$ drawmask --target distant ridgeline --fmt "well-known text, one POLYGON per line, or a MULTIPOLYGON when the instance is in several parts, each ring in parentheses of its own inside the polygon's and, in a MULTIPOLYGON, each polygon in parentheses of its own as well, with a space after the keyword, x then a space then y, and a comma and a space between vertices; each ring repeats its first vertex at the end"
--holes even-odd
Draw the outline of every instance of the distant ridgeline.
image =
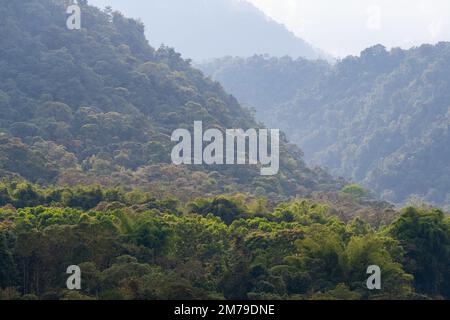
POLYGON ((110 6, 133 17, 142 19, 146 27, 146 33, 151 44, 157 46, 163 43, 176 48, 186 58, 190 58, 196 61, 221 57, 225 55, 240 56, 251 56, 255 54, 268 54, 281 57, 287 55, 314 59, 328 56, 321 51, 316 49, 290 31, 283 25, 270 18, 248 1, 236 0, 153 0, 149 1, 135 0, 90 0, 92 4, 101 7, 110 6))
POLYGON ((203 70, 217 80, 242 103, 256 109, 256 117, 270 126, 275 125, 286 132, 288 138, 300 146, 309 162, 330 168, 333 173, 359 182, 375 191, 386 200, 399 203, 410 201, 425 201, 450 208, 450 43, 440 43, 434 46, 426 45, 408 50, 395 49, 388 51, 380 45, 368 49, 362 52, 360 57, 347 57, 332 66, 323 61, 294 60, 290 58, 271 58, 260 56, 245 59, 228 57, 199 66, 203 70))
POLYGON ((276 176, 260 176, 260 167, 232 165, 215 166, 174 166, 170 157, 174 145, 170 138, 172 132, 179 128, 192 129, 194 121, 202 121, 206 129, 256 128, 261 127, 245 109, 217 83, 206 78, 172 49, 165 47, 155 50, 147 42, 142 24, 110 10, 103 11, 81 3, 82 30, 67 30, 66 25, 66 8, 69 2, 60 0, 5 1, 0 8, 2 36, 0 42, 0 173, 3 178, 22 179, 43 185, 72 185, 97 183, 105 186, 142 187, 159 194, 171 194, 186 198, 224 193, 249 192, 276 198, 294 196, 306 196, 315 191, 330 191, 342 189, 342 183, 334 180, 325 170, 308 168, 302 160, 302 152, 281 136, 280 149, 280 171, 276 176))
MULTIPOLYGON (((320 169, 309 169, 302 160, 302 152, 280 135, 279 173, 272 176, 261 176, 260 165, 174 165, 171 160, 172 134, 179 129, 191 130, 194 123, 203 130, 254 129, 260 133, 264 130, 244 108, 217 83, 205 77, 173 50, 166 47, 155 50, 147 44, 143 25, 108 10, 104 12, 81 3, 81 30, 66 28, 68 1, 56 0, 2 1, 0 8, 0 206, 0 299, 49 300, 67 299, 146 300, 250 299, 254 300, 361 299, 448 299, 450 295, 450 217, 438 209, 412 208, 396 211, 386 203, 374 201, 369 193, 358 185, 344 185, 320 169), (72 290, 66 270, 77 270, 81 286, 72 290), (378 269, 379 287, 370 287, 370 269, 378 269)), ((374 95, 380 90, 393 90, 387 83, 372 80, 379 67, 375 65, 366 72, 359 71, 364 60, 381 61, 396 53, 374 53, 359 59, 344 60, 334 68, 322 64, 317 68, 328 70, 319 83, 336 89, 316 89, 324 95, 301 93, 292 105, 291 124, 299 125, 306 120, 299 117, 303 106, 318 107, 309 120, 312 125, 327 115, 332 127, 347 123, 342 119, 363 110, 351 92, 359 88, 363 93, 375 83, 373 98, 382 97, 406 108, 412 105, 403 100, 414 92, 417 109, 426 97, 438 110, 448 100, 446 60, 436 59, 432 67, 408 87, 406 79, 420 69, 416 62, 408 66, 405 72, 391 75, 404 89, 397 95, 374 95), (339 96, 349 107, 348 113, 330 112, 314 99, 335 101, 339 96), (421 81, 441 83, 434 86, 420 85, 421 81)), ((399 121, 409 115, 403 129, 411 136, 434 118, 431 112, 415 116, 414 111, 395 114, 399 121)), ((390 118, 386 111, 383 116, 369 113, 372 120, 355 128, 377 132, 372 126, 390 118)), ((446 164, 448 144, 427 144, 430 156, 442 153, 440 159, 446 164)), ((430 131, 430 142, 447 141, 442 121, 440 131, 430 131)), ((443 176, 428 175, 439 191, 449 181, 443 176)), ((439 171, 442 164, 433 162, 429 170, 439 171)), ((198 146, 202 144, 201 135, 193 134, 198 146)), ((376 145, 386 146, 389 136, 376 145)), ((436 48, 424 48, 432 55, 436 48)), ((282 59, 288 64, 303 64, 282 59)), ((329 134, 338 134, 340 127, 329 134)))

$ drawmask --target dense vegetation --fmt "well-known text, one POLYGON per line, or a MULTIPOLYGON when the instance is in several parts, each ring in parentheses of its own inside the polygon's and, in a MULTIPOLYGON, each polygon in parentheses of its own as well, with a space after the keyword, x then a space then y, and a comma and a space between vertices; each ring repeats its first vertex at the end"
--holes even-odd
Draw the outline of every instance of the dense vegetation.
POLYGON ((292 99, 300 89, 309 87, 317 83, 331 67, 326 61, 309 60, 302 58, 293 59, 289 56, 278 58, 265 55, 256 55, 246 58, 228 56, 195 65, 203 71, 203 72, 222 84, 226 90, 236 96, 240 102, 253 110, 257 119, 274 127, 277 123, 277 119, 273 118, 276 108, 292 99))
MULTIPOLYGON (((177 128, 191 128, 194 120, 202 120, 206 126, 220 128, 245 128, 262 126, 220 85, 206 78, 172 49, 165 47, 156 50, 148 45, 142 24, 110 10, 101 11, 82 2, 83 30, 70 31, 65 28, 67 0, 25 0, 3 2, 0 8, 0 80, 0 268, 0 299, 376 299, 433 299, 450 298, 450 220, 441 210, 427 208, 409 208, 397 213, 389 203, 376 201, 371 193, 359 186, 336 181, 324 170, 308 168, 302 160, 302 152, 283 138, 281 146, 281 171, 276 177, 260 177, 257 166, 177 167, 170 163, 170 133, 177 128), (382 268, 382 291, 370 291, 365 288, 367 267, 374 264, 382 268), (82 269, 82 290, 69 292, 66 288, 66 268, 76 264, 82 269)), ((323 63, 318 69, 328 69, 323 63)))
POLYGON ((259 126, 248 112, 218 84, 207 79, 172 49, 165 47, 156 50, 149 46, 144 36, 144 26, 135 20, 127 19, 119 13, 82 5, 82 30, 72 31, 66 29, 65 0, 26 1, 8 1, 0 8, 2 37, 0 41, 0 172, 2 176, 19 177, 35 183, 69 185, 98 183, 109 186, 142 187, 160 194, 177 195, 184 198, 238 191, 249 191, 280 197, 302 195, 321 190, 336 190, 341 187, 324 170, 306 168, 299 149, 283 140, 281 147, 281 173, 273 177, 261 177, 257 166, 176 167, 171 164, 170 153, 174 144, 170 140, 171 132, 178 128, 192 129, 194 121, 203 121, 205 127, 228 128, 254 128, 259 126))
POLYGON ((280 59, 257 56, 248 59, 224 58, 200 67, 219 81, 242 102, 256 109, 258 117, 271 127, 278 127, 285 131, 290 139, 301 147, 309 162, 328 167, 333 173, 355 180, 375 191, 386 200, 401 203, 413 200, 425 201, 450 208, 450 137, 449 133, 450 115, 450 84, 448 75, 450 71, 450 43, 440 43, 434 46, 426 45, 408 50, 394 49, 390 51, 379 45, 362 52, 360 57, 348 57, 332 66, 320 61, 293 60, 289 58, 280 59))
POLYGON ((199 61, 206 59, 217 58, 228 54, 235 56, 251 56, 257 53, 278 56, 290 55, 296 57, 316 58, 325 54, 314 48, 308 43, 296 36, 285 27, 268 17, 251 3, 246 1, 226 0, 153 0, 149 1, 133 0, 91 0, 90 2, 96 6, 102 7, 109 6, 130 16, 142 19, 147 28, 146 34, 151 44, 158 46, 162 43, 174 47, 186 57, 199 61))
POLYGON ((124 192, 118 189, 84 188, 55 188, 40 190, 30 184, 12 184, 0 185, 0 204, 8 204, 0 210, 0 299, 269 299, 407 299, 450 298, 450 219, 439 210, 408 208, 392 221, 385 221, 378 229, 358 218, 345 222, 332 215, 328 206, 301 199, 268 207, 264 199, 238 195, 231 197, 200 198, 185 204, 173 198, 164 199, 140 192, 124 192), (68 291, 65 286, 67 266, 79 265, 82 271, 82 291, 68 291), (365 286, 367 265, 379 265, 382 270, 382 290, 369 291, 365 286))

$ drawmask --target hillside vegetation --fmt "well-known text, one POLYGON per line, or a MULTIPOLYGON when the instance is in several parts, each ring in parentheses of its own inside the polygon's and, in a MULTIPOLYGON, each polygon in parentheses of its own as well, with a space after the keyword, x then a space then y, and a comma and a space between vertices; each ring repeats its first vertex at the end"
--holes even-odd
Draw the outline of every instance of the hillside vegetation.
POLYGON ((261 177, 258 166, 173 166, 170 158, 171 150, 175 144, 170 141, 171 133, 178 128, 192 129, 194 121, 203 121, 205 128, 231 129, 236 128, 256 128, 261 127, 246 110, 218 84, 207 79, 171 48, 163 47, 156 50, 148 45, 142 24, 110 10, 103 11, 86 5, 82 7, 83 29, 78 31, 66 30, 65 1, 28 0, 5 3, 0 9, 3 18, 0 25, 4 35, 0 40, 0 169, 2 176, 22 179, 45 185, 55 184, 64 185, 90 184, 97 183, 110 186, 142 187, 160 194, 175 194, 184 198, 229 192, 249 191, 276 197, 307 195, 314 191, 339 189, 342 184, 335 182, 324 170, 307 168, 302 159, 301 150, 283 140, 280 147, 281 171, 276 177, 261 177))
POLYGON ((270 209, 261 198, 248 198, 241 195, 197 199, 185 204, 173 198, 155 198, 151 194, 139 192, 124 192, 118 189, 84 188, 54 188, 43 190, 24 184, 2 184, 0 188, 0 204, 8 203, 0 212, 0 299, 276 299, 433 299, 450 298, 449 268, 450 264, 450 219, 442 211, 408 208, 393 220, 387 219, 377 229, 357 217, 346 223, 331 214, 330 207, 307 200, 297 200, 278 204, 270 209), (77 264, 82 270, 82 290, 76 291, 65 290, 66 267, 77 264), (369 291, 366 286, 368 265, 378 265, 382 271, 382 290, 369 291))
POLYGON ((0 145, 0 300, 119 299, 450 299, 450 219, 442 210, 425 207, 396 210, 389 203, 377 201, 370 192, 357 185, 334 179, 323 169, 306 167, 301 150, 282 137, 279 175, 262 178, 258 166, 176 166, 171 163, 171 131, 180 128, 192 128, 194 121, 202 121, 207 128, 261 128, 261 124, 217 83, 205 77, 173 49, 165 47, 155 49, 148 45, 142 24, 110 10, 101 11, 82 2, 82 30, 67 30, 65 9, 69 1, 57 0, 2 1, 0 28, 0 145), (382 271, 382 290, 369 290, 367 286, 367 267, 378 265, 382 271), (76 265, 81 269, 81 290, 67 290, 67 267, 76 265))
POLYGON ((426 45, 408 50, 394 49, 387 51, 381 44, 363 51, 360 57, 347 57, 333 66, 321 61, 294 60, 287 58, 280 59, 257 56, 248 59, 226 58, 200 66, 203 70, 220 82, 243 103, 256 109, 256 116, 270 126, 280 128, 286 132, 289 139, 301 147, 308 162, 327 167, 336 175, 340 175, 358 182, 371 189, 386 200, 398 203, 424 201, 443 206, 450 207, 450 138, 449 134, 450 114, 450 84, 448 75, 450 70, 450 43, 440 43, 434 46, 426 45))

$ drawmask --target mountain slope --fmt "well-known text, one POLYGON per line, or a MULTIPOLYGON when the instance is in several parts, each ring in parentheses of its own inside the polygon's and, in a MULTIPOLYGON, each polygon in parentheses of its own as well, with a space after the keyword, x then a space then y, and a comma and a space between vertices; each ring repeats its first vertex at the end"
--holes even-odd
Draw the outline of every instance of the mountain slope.
POLYGON ((89 6, 82 6, 83 29, 70 31, 66 29, 66 1, 26 0, 19 2, 7 2, 0 9, 0 13, 5 19, 0 22, 4 35, 0 40, 0 137, 0 170, 2 177, 14 177, 42 184, 72 185, 97 183, 110 186, 142 187, 153 192, 176 195, 182 198, 192 198, 202 195, 241 191, 254 192, 275 197, 306 195, 317 190, 335 190, 341 186, 321 169, 311 170, 303 163, 301 151, 283 140, 281 144, 281 171, 276 177, 261 177, 258 166, 176 166, 171 163, 170 154, 174 144, 170 140, 171 132, 178 128, 192 128, 194 121, 204 121, 204 128, 253 128, 259 126, 246 110, 218 84, 207 79, 172 49, 165 47, 156 50, 149 46, 143 32, 143 25, 118 13, 104 12, 89 6))
POLYGON ((256 109, 258 117, 269 125, 277 125, 286 132, 289 138, 303 149, 309 162, 329 167, 333 173, 353 179, 376 191, 387 200, 402 203, 409 200, 423 200, 439 205, 450 206, 450 138, 449 134, 450 114, 450 84, 448 75, 450 70, 450 43, 441 43, 435 46, 426 45, 408 50, 394 49, 388 52, 380 45, 366 50, 358 57, 347 57, 333 66, 327 66, 320 62, 256 57, 249 59, 223 59, 200 67, 219 81, 242 102, 256 109), (283 89, 268 91, 269 86, 283 89))
POLYGON ((221 57, 226 55, 241 56, 251 56, 255 54, 269 54, 275 56, 281 56, 288 55, 298 57, 317 58, 323 54, 276 22, 267 17, 258 9, 246 1, 234 0, 156 0, 148 1, 130 0, 126 1, 116 0, 92 0, 91 3, 103 7, 109 5, 133 17, 141 19, 145 23, 149 42, 158 47, 161 43, 177 48, 185 57, 200 60, 221 57))
POLYGON ((256 118, 273 127, 279 126, 273 116, 273 108, 278 106, 292 99, 300 89, 312 86, 323 77, 323 75, 332 68, 326 61, 313 61, 302 58, 294 59, 287 56, 279 58, 264 56, 266 55, 255 55, 247 58, 230 56, 212 60, 207 62, 195 64, 203 72, 222 84, 227 90, 238 98, 239 102, 256 110, 256 118))
POLYGON ((450 219, 441 211, 410 208, 398 213, 391 208, 370 206, 365 191, 357 186, 347 186, 340 192, 313 192, 335 190, 341 186, 321 170, 311 170, 305 166, 298 149, 282 141, 281 173, 277 176, 262 178, 256 166, 176 167, 168 160, 172 144, 168 136, 174 128, 189 128, 194 120, 203 120, 206 126, 219 128, 259 126, 254 119, 218 84, 207 79, 174 51, 165 47, 155 50, 148 45, 143 35, 143 25, 119 15, 83 5, 83 30, 70 31, 65 28, 65 11, 68 1, 56 0, 2 1, 0 27, 3 32, 0 41, 0 206, 0 300, 211 300, 399 299, 444 299, 450 297, 450 284, 447 278, 450 264, 450 219), (378 265, 383 272, 383 290, 369 290, 365 285, 368 265, 378 265), (273 197, 293 197, 288 201, 273 201, 273 197), (299 198, 311 194, 311 199, 299 198))

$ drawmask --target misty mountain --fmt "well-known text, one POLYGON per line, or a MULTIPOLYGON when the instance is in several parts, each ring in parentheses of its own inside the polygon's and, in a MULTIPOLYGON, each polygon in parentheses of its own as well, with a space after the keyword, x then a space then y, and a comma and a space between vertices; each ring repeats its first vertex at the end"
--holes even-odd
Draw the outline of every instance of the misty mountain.
POLYGON ((146 27, 146 34, 151 44, 157 47, 163 43, 171 47, 175 47, 184 57, 199 60, 221 57, 227 55, 247 57, 256 54, 269 54, 273 56, 280 56, 289 55, 295 57, 317 58, 325 55, 303 40, 297 37, 284 26, 267 17, 262 11, 246 1, 234 0, 153 0, 148 1, 132 0, 91 0, 90 3, 103 7, 110 5, 114 9, 119 10, 130 16, 142 19, 146 27))
POLYGON ((362 52, 360 57, 347 57, 333 66, 313 61, 271 58, 256 56, 248 59, 224 58, 200 67, 220 82, 243 103, 256 109, 258 117, 270 126, 285 130, 289 138, 303 149, 309 162, 328 167, 335 174, 350 178, 374 190, 385 199, 400 203, 419 200, 446 206, 450 206, 450 106, 450 84, 448 75, 450 71, 450 43, 441 43, 435 46, 426 45, 408 50, 395 49, 388 51, 380 45, 368 49, 362 52))
POLYGON ((43 185, 55 185, 99 184, 108 186, 141 187, 154 192, 179 195, 185 198, 227 192, 246 191, 278 197, 307 194, 321 190, 336 190, 341 187, 324 170, 307 168, 302 158, 302 152, 283 138, 280 147, 280 174, 268 177, 261 176, 258 166, 219 165, 215 166, 174 166, 170 156, 174 144, 170 139, 172 132, 180 127, 192 130, 194 121, 203 121, 205 129, 257 128, 261 127, 243 107, 218 84, 206 78, 171 48, 162 47, 157 50, 149 46, 144 34, 144 25, 115 12, 104 12, 94 7, 82 5, 83 26, 81 30, 67 30, 66 25, 66 1, 38 0, 8 2, 0 8, 1 16, 0 27, 4 35, 0 40, 0 172, 1 178, 22 179, 43 185))
POLYGON ((331 65, 325 61, 319 60, 309 60, 302 58, 294 59, 288 56, 279 58, 262 55, 255 55, 248 58, 228 56, 195 65, 203 71, 203 72, 222 84, 226 87, 227 91, 233 93, 239 100, 244 105, 254 109, 256 118, 261 121, 275 127, 280 126, 273 117, 273 108, 291 100, 301 88, 310 87, 316 83, 331 69, 331 65))
MULTIPOLYGON (((446 299, 450 297, 450 217, 440 209, 410 207, 398 212, 388 203, 374 201, 369 192, 357 185, 344 185, 319 168, 313 169, 306 166, 299 148, 281 137, 279 175, 262 177, 258 165, 177 166, 169 159, 172 148, 171 133, 176 129, 191 129, 194 121, 203 121, 205 127, 223 130, 229 128, 263 128, 248 111, 218 83, 206 77, 173 49, 164 46, 154 50, 144 37, 144 25, 111 10, 102 11, 81 1, 82 27, 73 31, 66 27, 68 0, 1 1, 0 12, 0 158, 0 300, 82 300, 197 301, 364 300, 446 299), (368 271, 375 266, 382 270, 382 290, 371 290, 368 271)), ((373 86, 370 79, 408 61, 385 52, 370 50, 363 61, 346 61, 336 70, 322 63, 316 66, 300 60, 283 59, 267 72, 277 75, 277 67, 293 67, 292 85, 271 101, 281 101, 297 87, 309 87, 308 82, 315 83, 320 94, 311 94, 310 99, 319 99, 317 114, 311 111, 311 125, 321 123, 333 129, 321 113, 329 112, 323 102, 346 98, 373 86), (308 81, 299 79, 297 72, 308 76, 308 81), (342 87, 355 92, 342 92, 342 87)), ((412 125, 403 127, 412 135, 430 122, 448 99, 446 60, 437 59, 431 67, 425 62, 433 56, 440 56, 442 48, 426 48, 427 53, 414 53, 410 67, 396 78, 395 91, 422 68, 415 67, 420 59, 427 70, 410 91, 402 90, 399 98, 433 96, 434 111, 411 118, 412 125), (422 82, 436 84, 422 88, 422 82)), ((302 121, 303 95, 299 94, 286 108, 293 121, 302 121)), ((346 124, 341 113, 331 114, 336 126, 346 124)), ((373 123, 363 118, 366 130, 372 130, 373 123)), ((446 146, 434 144, 444 155, 444 164, 446 146)), ((416 109, 398 116, 415 115, 416 109)), ((390 114, 383 109, 382 117, 390 114)))

